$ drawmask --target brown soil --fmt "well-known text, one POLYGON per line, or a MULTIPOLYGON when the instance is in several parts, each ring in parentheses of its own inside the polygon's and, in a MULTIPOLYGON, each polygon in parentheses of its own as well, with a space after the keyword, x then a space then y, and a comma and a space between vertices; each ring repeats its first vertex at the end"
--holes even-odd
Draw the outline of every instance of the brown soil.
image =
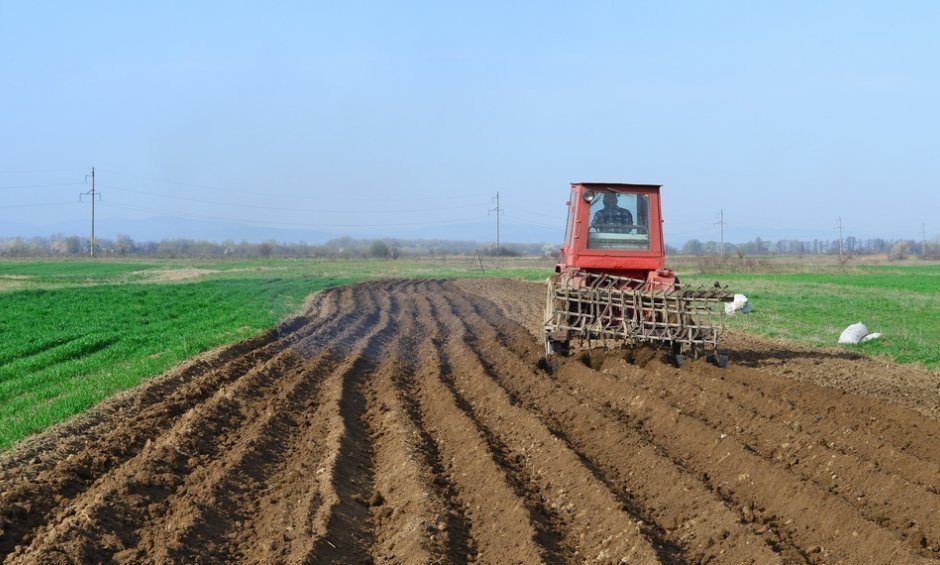
POLYGON ((798 562, 907 563, 940 559, 940 425, 935 375, 845 354, 730 336, 731 367, 722 370, 697 360, 677 371, 654 349, 627 352, 596 351, 560 360, 554 372, 543 370, 537 333, 545 294, 543 285, 496 281, 411 281, 370 283, 319 293, 304 315, 264 335, 205 356, 112 401, 91 414, 27 442, 0 458, 0 553, 7 562, 470 562, 500 563, 581 562, 749 563, 798 562))

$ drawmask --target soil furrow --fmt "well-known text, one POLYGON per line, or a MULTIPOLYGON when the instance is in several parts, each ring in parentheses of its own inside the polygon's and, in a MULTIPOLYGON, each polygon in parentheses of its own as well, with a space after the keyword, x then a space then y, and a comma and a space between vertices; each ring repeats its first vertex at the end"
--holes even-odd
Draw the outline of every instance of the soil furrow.
MULTIPOLYGON (((236 521, 228 537, 233 553, 241 560, 253 562, 302 562, 313 552, 316 541, 326 535, 327 523, 340 499, 333 484, 337 462, 349 457, 340 453, 344 446, 343 436, 346 432, 342 407, 348 381, 364 361, 364 353, 388 321, 388 298, 378 290, 379 306, 372 295, 377 290, 365 287, 367 295, 357 295, 352 308, 357 314, 348 325, 352 328, 347 341, 326 344, 333 369, 318 377, 318 393, 306 399, 299 394, 297 400, 302 406, 292 414, 292 428, 283 453, 286 458, 272 469, 262 487, 246 493, 239 503, 244 520, 236 521)), ((368 543, 346 547, 350 555, 366 555, 368 543)), ((313 355, 317 350, 302 342, 294 350, 305 355, 313 355)), ((363 540, 369 539, 357 530, 363 540)))
POLYGON ((622 416, 635 423, 666 454, 692 471, 708 477, 717 490, 740 507, 744 521, 771 521, 781 525, 784 537, 792 538, 805 551, 818 546, 827 559, 875 562, 909 562, 914 560, 915 550, 906 546, 891 532, 864 518, 857 509, 825 490, 794 476, 786 469, 766 461, 726 434, 664 403, 658 396, 586 367, 576 359, 567 359, 556 373, 559 381, 578 391, 588 401, 600 406, 609 405, 610 414, 622 416))
POLYGON ((205 459, 188 474, 184 483, 166 499, 166 514, 154 514, 139 529, 140 540, 134 550, 114 556, 119 560, 140 560, 149 555, 156 561, 188 561, 194 558, 194 549, 201 555, 224 561, 235 559, 237 544, 230 542, 233 530, 241 531, 249 500, 266 486, 273 467, 286 455, 294 425, 282 410, 287 406, 304 406, 294 397, 300 394, 314 395, 320 376, 335 366, 335 360, 327 353, 307 365, 280 374, 282 381, 292 381, 289 403, 273 403, 261 411, 259 418, 240 427, 240 437, 219 457, 205 459))
MULTIPOLYGON (((158 560, 192 560, 194 555, 186 553, 187 548, 198 548, 202 554, 210 553, 228 562, 241 555, 226 548, 239 548, 239 541, 246 538, 244 531, 257 512, 258 498, 271 488, 302 447, 297 441, 306 435, 307 422, 300 416, 317 408, 317 396, 322 379, 336 368, 338 361, 332 347, 342 349, 361 338, 378 316, 378 307, 373 300, 361 298, 356 301, 370 311, 353 322, 343 325, 331 344, 324 344, 316 358, 299 362, 296 367, 279 374, 272 390, 251 407, 252 418, 244 423, 223 457, 206 460, 188 476, 186 482, 167 502, 170 511, 142 526, 140 547, 158 560)), ((306 340, 299 340, 285 354, 300 357, 296 352, 301 349, 311 349, 306 340)))
MULTIPOLYGON (((367 419, 375 448, 375 491, 369 500, 375 531, 375 542, 371 556, 374 561, 388 561, 418 563, 442 562, 450 546, 446 507, 441 496, 433 486, 433 471, 420 450, 425 439, 404 404, 399 383, 416 368, 415 348, 426 336, 417 329, 413 288, 400 288, 401 308, 395 321, 396 332, 389 345, 387 353, 366 387, 367 419)), ((466 558, 466 548, 451 559, 466 558)))
MULTIPOLYGON (((493 380, 493 374, 483 363, 464 318, 470 311, 455 305, 457 291, 446 285, 439 285, 440 292, 432 299, 448 331, 454 337, 444 345, 453 367, 453 387, 467 402, 474 417, 492 438, 529 497, 537 498, 539 509, 552 514, 560 536, 566 558, 591 562, 630 561, 657 562, 658 557, 652 543, 641 534, 639 521, 625 512, 622 504, 603 482, 599 481, 574 453, 529 412, 515 404, 493 380)), ((499 371, 511 370, 505 366, 500 366, 499 371)))
MULTIPOLYGON (((416 450, 415 457, 421 457, 424 470, 428 473, 423 482, 431 489, 432 506, 438 508, 439 515, 434 524, 436 530, 442 534, 441 544, 449 562, 462 562, 476 554, 475 544, 470 536, 469 522, 457 494, 456 486, 446 473, 440 449, 433 437, 424 426, 418 395, 418 387, 415 376, 419 366, 437 357, 433 349, 429 347, 432 337, 429 332, 438 330, 431 319, 421 319, 422 310, 418 307, 419 293, 427 292, 425 287, 412 282, 408 287, 410 294, 405 320, 414 327, 403 343, 408 350, 402 351, 402 358, 407 364, 407 370, 398 371, 393 377, 394 396, 408 415, 410 422, 404 425, 411 430, 412 440, 416 450)), ((392 396, 393 392, 388 390, 387 395, 392 396)))
POLYGON ((940 422, 921 416, 913 417, 909 410, 849 393, 844 393, 809 383, 803 383, 798 386, 784 377, 755 370, 733 372, 721 376, 723 380, 747 390, 755 389, 774 402, 754 405, 766 411, 768 416, 788 420, 815 435, 826 436, 837 444, 847 443, 846 449, 854 449, 856 445, 874 449, 873 458, 878 459, 887 452, 894 451, 932 464, 935 469, 940 465, 940 422), (800 420, 792 420, 791 412, 807 415, 800 420), (912 419, 916 420, 917 434, 910 434, 912 419))
MULTIPOLYGON (((658 393, 689 410, 714 406, 720 410, 721 424, 730 430, 735 428, 744 437, 752 437, 750 443, 756 450, 779 459, 798 460, 800 449, 812 444, 823 446, 831 455, 850 457, 857 464, 879 473, 899 476, 925 490, 940 483, 940 464, 907 453, 886 442, 885 438, 864 430, 855 415, 838 414, 820 419, 816 413, 802 411, 799 407, 764 392, 761 381, 751 382, 749 386, 726 380, 720 370, 706 365, 694 372, 680 373, 666 382, 652 381, 648 386, 659 386, 658 393), (775 426, 777 439, 754 435, 751 422, 758 423, 760 427, 775 426)), ((649 382, 649 370, 616 362, 604 369, 634 383, 649 382)), ((822 396, 829 392, 815 387, 822 396)))
POLYGON ((333 425, 327 443, 329 450, 324 462, 320 485, 323 504, 313 512, 313 544, 302 560, 331 563, 369 562, 373 549, 374 539, 372 518, 369 509, 369 502, 375 491, 374 447, 366 418, 367 405, 363 389, 376 365, 386 355, 388 343, 396 329, 393 320, 400 308, 395 284, 385 283, 378 294, 382 305, 378 320, 359 346, 353 349, 347 359, 347 366, 338 371, 338 397, 330 400, 328 405, 333 425))
POLYGON ((502 318, 489 322, 480 315, 485 308, 476 297, 466 297, 472 304, 461 306, 465 322, 473 328, 470 348, 479 353, 495 379, 509 394, 542 419, 552 432, 565 441, 618 496, 625 508, 643 521, 643 531, 655 544, 663 561, 685 561, 704 562, 720 557, 740 563, 766 563, 781 559, 775 552, 782 552, 792 558, 799 554, 771 532, 756 532, 741 522, 739 514, 730 509, 697 478, 672 465, 630 427, 604 416, 592 406, 584 403, 554 382, 543 372, 535 369, 537 358, 519 358, 504 346, 509 334, 528 341, 526 329, 502 318), (649 481, 649 469, 655 469, 659 480, 649 481))
MULTIPOLYGON (((226 560, 242 556, 241 548, 225 555, 225 546, 238 547, 244 531, 261 511, 259 499, 274 488, 289 465, 309 442, 316 446, 316 438, 309 438, 310 421, 304 416, 317 409, 320 386, 325 377, 335 370, 340 361, 335 350, 342 350, 361 340, 364 333, 368 333, 379 316, 379 308, 374 297, 367 294, 354 297, 359 308, 357 318, 337 326, 337 333, 329 343, 312 343, 312 338, 295 341, 285 354, 302 359, 297 367, 278 376, 278 382, 252 409, 253 415, 239 431, 239 436, 228 449, 225 458, 209 461, 192 475, 191 487, 177 501, 176 497, 170 499, 172 512, 161 521, 147 525, 157 535, 150 545, 159 553, 170 547, 176 552, 166 556, 189 561, 194 556, 178 553, 186 548, 199 547, 203 553, 209 548, 218 546, 220 556, 226 560), (307 355, 314 351, 319 353, 312 359, 301 358, 300 351, 307 355), (164 526, 162 522, 172 522, 172 526, 164 526)), ((311 465, 315 460, 311 457, 307 462, 311 465)))
MULTIPOLYGON (((458 404, 457 399, 445 383, 451 370, 441 350, 442 337, 435 337, 421 345, 418 354, 422 360, 415 374, 415 389, 423 426, 429 433, 438 449, 448 481, 453 485, 472 539, 466 561, 517 563, 538 563, 558 560, 552 551, 553 540, 546 540, 526 506, 524 498, 518 496, 476 424, 458 404)), ((418 303, 421 321, 434 319, 426 295, 418 303)), ((441 335, 439 322, 433 322, 433 335, 441 335)))
POLYGON ((940 546, 940 524, 932 516, 940 506, 940 496, 930 490, 931 485, 940 483, 940 475, 930 463, 917 460, 911 461, 898 452, 893 452, 885 464, 858 457, 850 445, 837 446, 825 436, 815 436, 782 423, 772 422, 756 414, 751 404, 741 405, 735 397, 685 385, 685 378, 676 379, 668 386, 660 387, 647 385, 639 371, 624 364, 615 364, 609 372, 658 396, 678 410, 736 438, 747 448, 770 462, 784 465, 800 477, 816 483, 819 487, 839 496, 855 507, 869 520, 895 531, 903 538, 913 535, 923 536, 917 543, 940 546), (900 474, 926 479, 929 483, 917 485, 900 474), (903 466, 891 465, 891 461, 900 459, 908 464, 903 466), (911 519, 918 525, 915 529, 909 525, 911 519))

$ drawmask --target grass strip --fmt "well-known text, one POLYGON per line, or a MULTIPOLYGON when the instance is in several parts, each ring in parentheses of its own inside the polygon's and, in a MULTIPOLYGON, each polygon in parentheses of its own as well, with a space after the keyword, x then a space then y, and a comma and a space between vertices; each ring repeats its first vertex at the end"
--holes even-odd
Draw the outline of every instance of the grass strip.
POLYGON ((709 285, 718 279, 736 292, 746 294, 755 308, 751 314, 728 317, 727 322, 729 327, 769 337, 786 339, 813 346, 836 347, 839 335, 850 324, 861 321, 873 332, 882 332, 883 338, 856 345, 841 347, 887 358, 901 363, 916 364, 935 371, 940 367, 940 275, 939 266, 889 267, 874 267, 847 274, 725 274, 683 275, 683 282, 709 285))

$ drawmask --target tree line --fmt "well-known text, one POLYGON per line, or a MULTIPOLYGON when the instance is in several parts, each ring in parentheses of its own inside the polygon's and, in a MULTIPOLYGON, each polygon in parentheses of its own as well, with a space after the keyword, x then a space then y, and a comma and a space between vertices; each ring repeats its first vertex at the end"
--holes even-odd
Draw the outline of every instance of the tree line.
MULTIPOLYGON (((535 256, 558 257, 559 245, 542 243, 504 243, 498 247, 494 244, 465 240, 409 239, 384 238, 374 239, 336 238, 321 244, 287 243, 270 240, 262 242, 211 241, 187 239, 171 239, 138 242, 124 234, 111 239, 96 238, 96 255, 115 257, 154 257, 177 258, 197 257, 266 258, 271 257, 294 258, 308 257, 321 258, 382 258, 451 256, 455 255, 510 256, 535 256)), ((57 235, 49 237, 0 237, 0 257, 74 257, 89 255, 91 241, 86 237, 57 235)), ((840 255, 839 240, 766 240, 759 237, 746 243, 724 243, 724 255, 744 257, 775 255, 840 255)), ((842 256, 886 255, 896 260, 926 254, 927 258, 940 259, 940 235, 926 243, 911 239, 862 239, 850 236, 842 240, 842 256)), ((666 245, 666 255, 716 256, 720 254, 720 242, 690 239, 680 247, 666 245)))
MULTIPOLYGON (((940 259, 940 236, 936 236, 931 241, 926 242, 909 239, 888 239, 880 238, 864 239, 848 236, 841 241, 816 239, 810 240, 764 240, 759 237, 744 243, 724 243, 724 252, 726 256, 803 255, 830 255, 857 256, 886 255, 894 259, 902 259, 913 255, 922 256, 926 253, 926 258, 940 259)), ((697 239, 691 239, 679 248, 667 245, 666 250, 667 254, 693 255, 693 256, 716 255, 721 253, 721 243, 714 241, 701 241, 697 239)))
MULTIPOLYGON (((557 251, 557 246, 540 243, 523 244, 506 242, 498 247, 493 243, 424 239, 356 239, 349 237, 340 237, 321 244, 287 243, 270 240, 258 243, 232 240, 218 242, 188 239, 172 239, 138 242, 126 235, 119 235, 113 239, 96 238, 95 255, 105 257, 152 257, 175 258, 199 257, 238 258, 266 258, 270 257, 293 258, 309 257, 332 258, 382 258, 451 256, 455 255, 512 256, 540 256, 549 255, 557 251)), ((90 255, 90 238, 57 234, 50 237, 20 237, 0 238, 0 257, 76 257, 90 255)))

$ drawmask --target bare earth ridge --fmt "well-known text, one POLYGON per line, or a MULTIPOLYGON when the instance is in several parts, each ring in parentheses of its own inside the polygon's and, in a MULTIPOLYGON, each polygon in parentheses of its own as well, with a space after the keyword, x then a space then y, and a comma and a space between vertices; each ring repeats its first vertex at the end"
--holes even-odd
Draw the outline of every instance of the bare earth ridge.
POLYGON ((940 375, 860 357, 838 350, 815 350, 736 334, 725 341, 733 364, 725 371, 699 361, 674 370, 656 350, 639 349, 628 364, 622 351, 565 358, 551 375, 540 368, 541 346, 536 338, 544 299, 543 284, 474 280, 373 282, 319 293, 301 316, 264 335, 200 357, 0 456, 0 553, 8 563, 132 562, 513 563, 817 563, 907 563, 940 560, 940 375))

